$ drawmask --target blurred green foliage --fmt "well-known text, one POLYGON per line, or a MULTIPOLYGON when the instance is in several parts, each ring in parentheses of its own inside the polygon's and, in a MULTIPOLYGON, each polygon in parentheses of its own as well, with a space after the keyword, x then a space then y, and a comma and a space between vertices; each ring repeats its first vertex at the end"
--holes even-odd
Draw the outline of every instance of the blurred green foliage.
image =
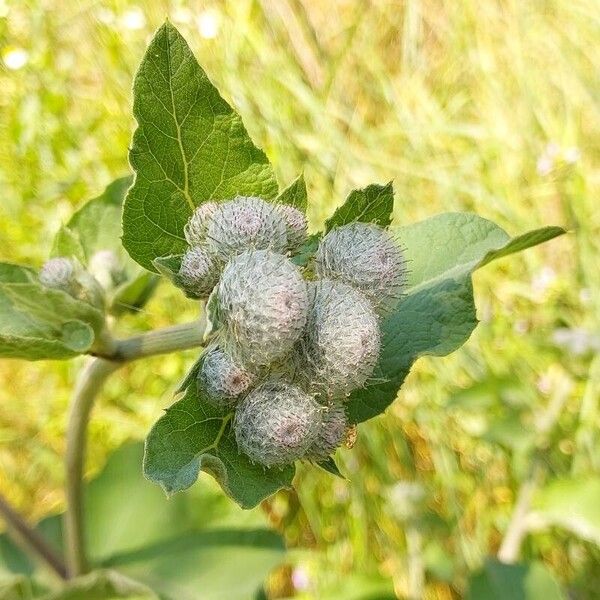
MULTIPOLYGON (((257 144, 266 150, 284 185, 304 171, 311 201, 310 223, 321 224, 351 189, 393 179, 397 193, 395 222, 408 223, 445 210, 472 210, 515 233, 546 224, 563 224, 574 233, 486 269, 474 278, 481 325, 463 350, 445 359, 421 359, 388 413, 361 427, 354 450, 341 450, 338 459, 347 481, 310 468, 299 470, 297 493, 281 493, 263 506, 273 524, 284 533, 291 548, 290 564, 273 574, 268 586, 271 597, 332 598, 350 573, 377 599, 391 586, 400 598, 420 588, 425 575, 425 598, 451 599, 463 595, 469 571, 481 569, 487 556, 497 554, 524 481, 541 487, 555 479, 595 480, 600 469, 600 268, 600 213, 596 207, 600 187, 599 24, 596 0, 549 0, 529 2, 327 0, 129 1, 0 0, 0 258, 39 265, 50 251, 52 235, 84 201, 98 194, 113 178, 128 173, 127 152, 133 126, 130 91, 134 72, 152 32, 168 15, 191 44, 198 59, 225 97, 238 109, 257 144)), ((69 362, 33 364, 5 360, 0 366, 0 488, 31 517, 40 517, 63 505, 64 413, 79 360, 69 362)), ((91 427, 90 468, 97 471, 110 451, 129 438, 141 438, 171 399, 174 385, 194 359, 194 351, 132 364, 110 382, 91 427)), ((600 586, 600 550, 593 536, 579 537, 558 518, 523 539, 522 559, 543 561, 573 598, 594 599, 600 586)), ((195 305, 164 284, 142 313, 124 318, 122 335, 194 317, 195 305)), ((563 492, 555 486, 538 500, 540 507, 563 492)))

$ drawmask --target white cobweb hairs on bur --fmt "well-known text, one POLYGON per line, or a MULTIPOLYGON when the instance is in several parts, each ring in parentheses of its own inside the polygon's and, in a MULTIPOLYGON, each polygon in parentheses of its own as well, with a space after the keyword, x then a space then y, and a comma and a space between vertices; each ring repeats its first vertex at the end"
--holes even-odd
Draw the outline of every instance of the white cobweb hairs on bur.
POLYGON ((301 335, 306 324, 308 305, 307 286, 298 267, 291 263, 286 257, 267 250, 246 251, 231 260, 224 270, 217 289, 219 317, 225 328, 225 347, 238 359, 249 367, 267 365, 288 353, 301 335))
POLYGON ((343 444, 348 426, 348 421, 344 407, 339 404, 334 404, 324 409, 322 417, 322 422, 317 435, 306 456, 307 459, 317 462, 327 459, 331 455, 343 444))
POLYGON ((304 457, 313 444, 320 430, 322 409, 314 398, 295 386, 283 381, 267 381, 249 393, 235 409, 234 428, 238 448, 254 462, 260 463, 266 467, 286 465, 304 457))
POLYGON ((199 390, 205 394, 208 402, 218 408, 226 408, 236 403, 240 396, 246 392, 256 382, 256 376, 239 364, 227 353, 218 347, 214 347, 207 351, 198 374, 197 381, 199 390))
POLYGON ((275 252, 285 253, 288 241, 286 224, 282 215, 277 211, 273 205, 259 198, 238 196, 233 200, 218 205, 209 222, 206 237, 206 241, 211 251, 226 260, 248 249, 264 250, 269 249, 275 252))
POLYGON ((296 346, 293 359, 289 362, 295 364, 295 376, 309 392, 319 394, 324 400, 343 399, 354 390, 363 386, 373 373, 379 357, 381 346, 381 336, 378 318, 370 303, 362 293, 344 283, 334 280, 319 280, 308 283, 309 293, 309 310, 305 333, 296 346))
POLYGON ((282 204, 278 204, 274 207, 283 216, 287 229, 287 250, 292 253, 297 251, 307 239, 307 222, 306 217, 302 211, 290 205, 282 204))
POLYGON ((370 300, 378 314, 384 315, 394 310, 401 298, 406 287, 407 272, 406 261, 399 243, 388 231, 372 223, 355 222, 332 230, 321 240, 315 259, 316 271, 319 277, 341 280, 359 290, 370 300))
POLYGON ((212 200, 201 204, 196 208, 184 227, 184 233, 186 240, 190 246, 199 246, 205 243, 210 221, 218 208, 218 204, 212 200))
POLYGON ((178 274, 179 281, 184 289, 190 296, 198 298, 207 298, 219 280, 221 269, 221 264, 219 260, 209 252, 205 246, 194 246, 186 251, 183 256, 178 274))

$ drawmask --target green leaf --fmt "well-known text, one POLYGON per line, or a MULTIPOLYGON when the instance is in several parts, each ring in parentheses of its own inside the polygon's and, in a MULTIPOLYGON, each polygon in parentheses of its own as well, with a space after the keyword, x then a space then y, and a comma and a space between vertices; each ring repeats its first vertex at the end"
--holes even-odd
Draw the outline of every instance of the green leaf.
POLYGON ((290 466, 283 469, 273 468, 267 469, 253 463, 238 450, 231 426, 231 413, 225 414, 211 406, 198 395, 197 387, 193 381, 188 387, 183 398, 171 406, 154 426, 147 437, 144 464, 145 475, 151 480, 159 484, 169 495, 188 488, 195 482, 201 469, 208 472, 217 480, 225 492, 243 508, 251 508, 279 489, 290 486, 294 473, 294 467, 290 466))
POLYGON ((307 192, 305 180, 303 175, 301 175, 296 179, 290 185, 279 194, 275 200, 276 203, 286 204, 292 206, 305 213, 307 209, 307 192))
POLYGON ((75 256, 82 264, 87 265, 96 252, 109 250, 115 254, 123 268, 125 279, 116 290, 109 290, 109 305, 111 313, 118 315, 124 312, 138 310, 148 301, 155 289, 159 279, 142 268, 131 260, 121 244, 122 228, 122 207, 125 195, 133 180, 131 176, 117 179, 107 186, 103 193, 89 201, 73 214, 66 226, 61 227, 55 238, 52 252, 52 256, 75 256))
POLYGON ((284 548, 281 538, 273 532, 265 530, 236 530, 216 529, 182 536, 126 554, 116 556, 109 564, 145 582, 172 600, 198 600, 198 590, 202 590, 202 600, 241 599, 250 599, 270 570, 280 562, 284 548))
POLYGON ((338 477, 342 479, 346 479, 342 474, 339 469, 333 457, 329 456, 328 458, 317 463, 319 467, 331 474, 338 477))
POLYGON ((382 322, 382 351, 371 384, 353 393, 348 404, 348 412, 351 422, 361 422, 380 414, 391 404, 415 360, 422 355, 444 356, 454 351, 467 341, 477 323, 473 294, 471 272, 495 259, 546 241, 564 233, 562 228, 548 227, 530 232, 512 240, 505 231, 490 221, 469 213, 445 213, 411 225, 393 228, 404 248, 410 269, 407 292, 396 311, 382 322))
POLYGON ((60 590, 43 596, 40 600, 116 600, 120 599, 137 600, 159 600, 159 596, 147 587, 115 571, 102 570, 92 572, 86 575, 71 580, 60 590))
MULTIPOLYGON (((250 598, 269 572, 282 560, 284 549, 282 537, 265 528, 268 518, 260 511, 244 511, 226 498, 209 478, 202 485, 167 500, 159 487, 143 477, 141 466, 143 451, 142 444, 126 444, 112 455, 101 474, 87 486, 85 500, 85 527, 88 553, 94 566, 117 571, 152 588, 165 600, 196 600, 201 589, 203 600, 219 600, 225 597, 233 600, 250 598), (235 565, 235 579, 231 577, 232 564, 235 565)), ((40 579, 45 573, 3 534, 0 538, 0 572, 20 573, 40 579)), ((60 541, 61 514, 43 520, 38 528, 57 551, 61 552, 60 541)))
POLYGON ((504 564, 490 558, 486 563, 482 570, 472 576, 470 582, 467 600, 562 600, 564 597, 555 579, 541 563, 535 562, 528 564, 504 564))
POLYGON ((133 180, 132 176, 127 176, 115 180, 98 196, 90 200, 73 214, 66 227, 78 238, 86 258, 81 262, 85 265, 96 252, 104 250, 111 250, 121 257, 125 256, 120 240, 121 232, 122 207, 125 195, 133 180))
POLYGON ((114 293, 111 302, 111 312, 117 315, 127 311, 137 311, 143 307, 152 296, 160 280, 155 274, 143 270, 139 270, 141 271, 133 278, 126 281, 117 288, 114 293))
POLYGON ((86 255, 79 237, 77 233, 65 226, 61 226, 54 239, 53 246, 51 252, 51 257, 63 257, 76 258, 80 263, 85 264, 87 260, 86 255))
POLYGON ((275 176, 265 154, 254 146, 243 125, 240 117, 221 97, 197 62, 188 45, 174 26, 167 22, 157 32, 149 46, 135 78, 133 110, 138 126, 133 138, 130 161, 136 174, 135 181, 126 198, 123 220, 123 244, 133 259, 149 270, 156 270, 151 261, 158 257, 182 253, 186 245, 182 230, 194 208, 207 200, 223 200, 239 194, 273 198, 278 192, 275 176))
POLYGON ((0 263, 0 283, 33 283, 37 282, 37 274, 35 270, 29 267, 10 263, 0 263))
POLYGON ((195 295, 186 290, 182 283, 179 273, 183 255, 181 254, 155 258, 152 262, 157 271, 166 278, 174 285, 183 291, 185 296, 192 299, 198 299, 198 296, 195 295))
POLYGON ((393 186, 391 182, 385 185, 372 184, 362 189, 351 191, 344 204, 336 210, 332 217, 325 222, 326 231, 355 221, 375 223, 386 228, 390 223, 394 200, 393 186))
POLYGON ((0 577, 0 600, 30 600, 34 598, 31 582, 26 577, 21 576, 0 577))
POLYGON ((322 237, 321 233, 310 235, 295 255, 290 260, 295 264, 301 267, 306 266, 312 259, 317 252, 320 241, 322 237))
POLYGON ((36 275, 31 269, 0 262, 0 357, 15 358, 22 358, 30 360, 70 358, 86 351, 92 346, 95 335, 103 328, 104 318, 100 311, 85 302, 74 299, 65 292, 46 288, 38 283, 36 275))
POLYGON ((170 255, 153 259, 153 265, 159 273, 171 281, 175 285, 179 287, 181 285, 178 274, 180 269, 183 255, 181 253, 176 255, 170 255))
POLYGON ((563 528, 580 537, 600 546, 600 477, 593 476, 579 479, 561 479, 553 481, 538 492, 534 506, 527 519, 529 526, 534 529, 541 529, 554 526, 563 528))

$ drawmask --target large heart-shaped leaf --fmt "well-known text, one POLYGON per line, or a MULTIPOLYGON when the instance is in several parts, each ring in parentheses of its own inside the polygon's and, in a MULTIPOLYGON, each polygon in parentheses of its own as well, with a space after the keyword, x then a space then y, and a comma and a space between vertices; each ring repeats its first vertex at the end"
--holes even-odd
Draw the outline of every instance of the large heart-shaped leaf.
POLYGON ((394 200, 394 193, 393 186, 390 181, 387 185, 372 184, 362 189, 352 191, 345 201, 325 223, 326 231, 357 221, 364 222, 372 222, 386 228, 390 223, 394 200))
POLYGON ((473 575, 470 581, 467 600, 562 600, 564 597, 555 579, 541 563, 537 562, 526 564, 504 564, 490 558, 479 572, 473 575))
POLYGON ((469 213, 446 213, 411 225, 393 228, 404 248, 410 271, 407 291, 397 310, 382 323, 382 352, 371 384, 353 393, 348 405, 350 419, 354 422, 361 422, 380 414, 394 400, 401 385, 415 360, 422 355, 447 355, 461 346, 469 337, 477 323, 471 277, 474 270, 496 259, 541 243, 564 233, 561 227, 547 227, 533 231, 513 239, 502 229, 490 221, 469 213))
POLYGON ((182 229, 195 207, 208 199, 223 200, 239 194, 272 198, 277 195, 278 188, 273 171, 264 153, 255 147, 247 133, 238 114, 225 102, 199 65, 186 42, 173 25, 167 22, 157 32, 149 46, 135 78, 133 110, 138 126, 133 138, 130 161, 135 172, 135 181, 127 196, 123 218, 123 244, 132 257, 144 267, 154 271, 153 258, 181 253, 186 245, 182 229))
POLYGON ((39 283, 34 271, 29 268, 6 263, 0 263, 0 357, 21 358, 30 360, 49 359, 67 359, 87 351, 93 344, 95 336, 103 327, 104 318, 101 312, 87 303, 73 298, 65 292, 46 288, 39 283))
POLYGON ((147 437, 144 470, 147 477, 160 484, 168 494, 186 489, 196 481, 201 469, 213 475, 228 495, 244 508, 251 508, 279 489, 290 486, 294 473, 294 467, 266 469, 252 462, 238 450, 231 426, 231 414, 214 408, 199 396, 195 381, 191 381, 183 397, 170 407, 154 426, 147 437))

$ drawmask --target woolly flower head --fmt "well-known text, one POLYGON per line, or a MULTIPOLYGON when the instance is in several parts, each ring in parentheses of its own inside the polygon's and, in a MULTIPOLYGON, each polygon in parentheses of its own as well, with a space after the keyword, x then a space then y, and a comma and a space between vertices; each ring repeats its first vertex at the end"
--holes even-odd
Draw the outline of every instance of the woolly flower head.
POLYGON ((267 381, 248 394, 237 407, 234 422, 235 436, 239 449, 253 461, 268 467, 286 465, 304 457, 313 444, 320 430, 321 424, 321 408, 312 397, 293 385, 282 381, 267 381))
POLYGON ((360 290, 372 303, 378 314, 386 314, 393 311, 400 299, 406 286, 406 266, 402 251, 390 234, 384 229, 374 224, 356 222, 332 230, 321 241, 316 256, 316 270, 319 277, 338 279, 360 290))
POLYGON ((304 213, 292 206, 284 204, 277 204, 276 208, 283 218, 286 224, 287 230, 287 250, 293 253, 299 249, 305 241, 307 237, 307 221, 304 213))
POLYGON ((219 205, 210 218, 206 236, 207 243, 212 252, 226 260, 248 249, 263 250, 269 249, 275 252, 285 252, 287 245, 287 235, 286 222, 273 205, 259 198, 238 196, 233 200, 219 205))
POLYGON ((190 246, 197 246, 201 245, 205 242, 210 221, 218 208, 217 202, 211 202, 205 202, 198 206, 188 221, 184 228, 184 233, 186 240, 190 246))
POLYGON ((77 260, 64 257, 58 257, 48 260, 42 267, 39 274, 39 282, 46 287, 61 290, 78 299, 100 308, 104 307, 104 292, 98 281, 89 273, 82 266, 77 260))
POLYGON ((71 259, 64 257, 56 257, 45 262, 40 271, 39 276, 39 280, 45 287, 59 289, 69 292, 76 284, 76 265, 71 259))
POLYGON ((208 297, 215 286, 218 282, 220 274, 220 263, 217 258, 210 254, 206 247, 200 246, 189 248, 183 255, 180 268, 178 275, 181 284, 188 295, 198 298, 204 298, 208 297))
POLYGON ((268 250, 246 251, 230 261, 224 271, 217 289, 219 319, 225 326, 226 348, 231 349, 232 354, 248 365, 266 365, 288 353, 302 333, 307 320, 308 298, 307 286, 298 268, 285 257, 268 250))
POLYGON ((318 461, 324 460, 334 453, 344 440, 348 426, 348 422, 344 407, 342 405, 336 404, 325 409, 322 418, 322 422, 317 435, 307 455, 311 460, 318 461))
POLYGON ((305 334, 298 344, 296 350, 296 375, 308 390, 330 399, 342 398, 363 385, 372 374, 379 357, 381 341, 378 319, 370 303, 361 292, 339 281, 331 280, 318 280, 309 283, 309 312, 305 334))
POLYGON ((213 348, 207 352, 198 375, 198 386, 206 395, 209 402, 219 408, 233 405, 239 397, 248 390, 255 380, 255 376, 238 363, 227 353, 219 348, 213 348))

